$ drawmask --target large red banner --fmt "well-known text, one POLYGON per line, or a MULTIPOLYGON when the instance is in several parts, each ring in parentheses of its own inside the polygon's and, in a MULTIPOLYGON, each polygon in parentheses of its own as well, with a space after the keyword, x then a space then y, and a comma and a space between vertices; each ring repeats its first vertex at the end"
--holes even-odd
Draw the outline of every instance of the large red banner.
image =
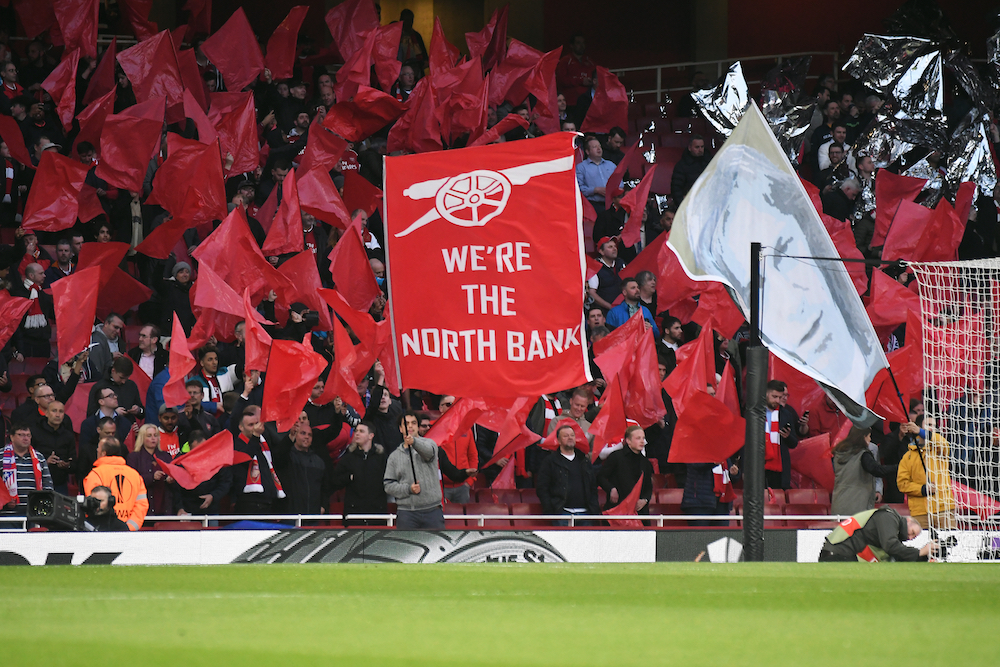
POLYGON ((465 149, 386 158, 384 174, 386 238, 393 338, 401 386, 454 395, 506 397, 533 395, 577 386, 590 380, 582 307, 585 271, 580 204, 575 175, 572 133, 559 133, 535 139, 465 149))

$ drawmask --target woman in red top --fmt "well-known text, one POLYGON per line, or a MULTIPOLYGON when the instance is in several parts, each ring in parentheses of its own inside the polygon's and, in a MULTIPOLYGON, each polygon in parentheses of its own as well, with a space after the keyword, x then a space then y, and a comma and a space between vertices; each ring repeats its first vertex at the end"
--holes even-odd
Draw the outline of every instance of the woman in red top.
POLYGON ((146 487, 149 499, 149 514, 157 515, 174 514, 175 496, 178 491, 176 482, 157 465, 156 458, 168 463, 175 458, 167 452, 160 449, 160 432, 157 426, 145 423, 139 430, 136 437, 134 451, 128 454, 127 463, 140 474, 146 487))

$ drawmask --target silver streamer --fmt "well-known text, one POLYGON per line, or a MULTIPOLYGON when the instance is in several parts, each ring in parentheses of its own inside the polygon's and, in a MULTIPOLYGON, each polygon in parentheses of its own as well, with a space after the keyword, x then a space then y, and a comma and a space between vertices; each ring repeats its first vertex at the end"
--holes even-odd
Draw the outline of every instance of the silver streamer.
POLYGON ((663 92, 663 99, 659 107, 662 118, 667 118, 669 114, 669 108, 673 103, 673 101, 669 93, 670 92, 663 92))
POLYGON ((990 117, 988 113, 978 108, 970 111, 956 129, 952 136, 952 142, 945 168, 944 185, 944 195, 953 199, 961 183, 971 181, 976 183, 981 193, 988 194, 992 193, 997 184, 997 173, 990 149, 990 137, 989 133, 990 117))
POLYGON ((816 105, 815 99, 805 94, 804 88, 805 78, 811 62, 811 57, 786 59, 782 64, 768 72, 762 84, 760 108, 771 129, 789 160, 793 164, 798 162, 801 147, 806 137, 816 105))
POLYGON ((920 53, 933 47, 932 41, 915 37, 895 36, 884 36, 865 34, 856 46, 851 58, 842 66, 844 71, 871 88, 884 91, 892 84, 900 79, 920 53))
POLYGON ((921 191, 929 193, 940 192, 944 182, 943 176, 939 167, 931 163, 929 159, 932 154, 927 155, 902 172, 903 175, 912 177, 925 179, 927 181, 921 191))
POLYGON ((731 66, 721 82, 711 89, 690 92, 691 96, 709 122, 723 135, 728 137, 736 126, 749 105, 749 96, 748 87, 743 74, 741 63, 737 61, 731 66))
POLYGON ((913 119, 943 122, 944 92, 942 82, 942 57, 939 49, 915 58, 893 85, 884 90, 885 94, 898 102, 896 117, 901 120, 913 119))
POLYGON ((859 136, 852 147, 850 152, 855 158, 860 155, 867 155, 871 157, 876 168, 885 168, 897 160, 903 155, 913 149, 915 146, 900 139, 895 117, 880 113, 876 118, 859 136))
POLYGON ((875 176, 870 179, 866 180, 862 178, 857 179, 861 182, 862 188, 855 201, 855 209, 852 215, 853 221, 857 222, 867 216, 874 218, 876 206, 875 193, 875 176))

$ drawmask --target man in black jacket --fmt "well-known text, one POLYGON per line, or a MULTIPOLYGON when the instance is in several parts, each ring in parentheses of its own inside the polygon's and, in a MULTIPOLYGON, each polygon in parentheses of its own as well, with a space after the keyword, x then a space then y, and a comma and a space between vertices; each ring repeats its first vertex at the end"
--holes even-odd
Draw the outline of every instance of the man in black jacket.
POLYGON ((250 461, 233 466, 233 476, 231 495, 234 499, 235 513, 240 514, 268 514, 273 513, 276 502, 285 495, 273 466, 272 454, 268 445, 261 437, 263 433, 263 424, 260 419, 260 408, 254 405, 245 408, 239 418, 239 433, 234 443, 234 449, 250 456, 250 461))
MULTIPOLYGON (((210 479, 200 484, 193 489, 178 488, 181 508, 177 515, 218 515, 220 511, 220 499, 228 493, 232 484, 232 472, 231 467, 227 466, 222 468, 210 479)), ((200 431, 191 432, 189 443, 192 451, 206 440, 204 433, 200 431)))
POLYGON ((709 163, 711 158, 705 152, 705 140, 700 134, 692 134, 691 139, 687 148, 674 168, 671 180, 671 195, 678 206, 709 163))
POLYGON ((375 383, 371 388, 371 399, 363 418, 373 424, 375 428, 375 439, 386 448, 386 457, 402 444, 403 437, 398 427, 398 421, 403 412, 403 408, 400 402, 392 397, 385 386, 385 375, 381 363, 376 362, 373 370, 375 383))
POLYGON ((71 419, 66 416, 63 403, 54 400, 48 403, 45 418, 31 425, 32 445, 46 460, 52 477, 54 490, 66 494, 69 473, 74 471, 76 463, 76 440, 71 419))
POLYGON ((96 511, 87 516, 87 523, 97 532, 129 532, 129 527, 125 522, 118 518, 114 508, 114 497, 111 489, 105 486, 96 486, 91 490, 90 497, 97 499, 100 503, 96 511))
MULTIPOLYGON (((536 481, 536 489, 545 514, 586 514, 595 515, 600 513, 595 475, 585 452, 577 451, 575 433, 572 427, 566 425, 558 428, 556 435, 560 450, 551 453, 541 464, 536 481)), ((556 522, 556 525, 569 525, 569 520, 556 522)), ((585 525, 582 521, 576 525, 585 525)))
POLYGON ((146 325, 139 330, 139 345, 127 351, 129 358, 145 372, 150 378, 154 377, 164 369, 168 367, 169 361, 169 354, 159 342, 160 330, 154 325, 146 325))
POLYGON ((116 392, 119 407, 124 408, 123 416, 131 422, 135 422, 144 417, 143 399, 135 382, 130 379, 134 369, 134 365, 131 359, 125 356, 115 358, 105 377, 100 379, 95 382, 89 394, 87 413, 92 414, 98 410, 98 396, 106 389, 110 388, 116 392))
POLYGON ((308 421, 300 421, 282 438, 274 446, 274 466, 287 497, 278 504, 281 513, 296 514, 318 514, 325 511, 330 495, 329 476, 325 461, 312 450, 313 432, 308 421))
MULTIPOLYGON (((344 505, 344 514, 388 514, 386 494, 384 490, 383 481, 387 457, 383 445, 374 443, 375 427, 371 422, 362 421, 355 429, 351 444, 333 472, 332 485, 334 489, 345 488, 344 505)), ((385 521, 369 519, 345 519, 344 526, 384 525, 385 521)))
POLYGON ((632 425, 626 429, 623 448, 614 452, 608 456, 597 475, 597 483, 607 492, 607 500, 604 510, 612 509, 627 497, 641 477, 642 484, 636 508, 638 514, 648 514, 650 501, 652 494, 652 465, 642 452, 645 444, 645 432, 640 426, 632 425))

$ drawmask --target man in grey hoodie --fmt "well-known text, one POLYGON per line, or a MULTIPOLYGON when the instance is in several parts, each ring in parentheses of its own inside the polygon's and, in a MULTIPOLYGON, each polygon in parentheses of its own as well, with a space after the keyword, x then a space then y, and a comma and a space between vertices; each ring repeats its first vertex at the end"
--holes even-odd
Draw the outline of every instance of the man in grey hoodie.
POLYGON ((442 493, 439 479, 438 448, 434 441, 418 436, 418 415, 411 410, 399 416, 399 428, 403 438, 402 446, 395 449, 389 456, 383 481, 385 492, 397 500, 397 525, 399 529, 427 529, 442 530, 445 526, 442 505, 442 493))

